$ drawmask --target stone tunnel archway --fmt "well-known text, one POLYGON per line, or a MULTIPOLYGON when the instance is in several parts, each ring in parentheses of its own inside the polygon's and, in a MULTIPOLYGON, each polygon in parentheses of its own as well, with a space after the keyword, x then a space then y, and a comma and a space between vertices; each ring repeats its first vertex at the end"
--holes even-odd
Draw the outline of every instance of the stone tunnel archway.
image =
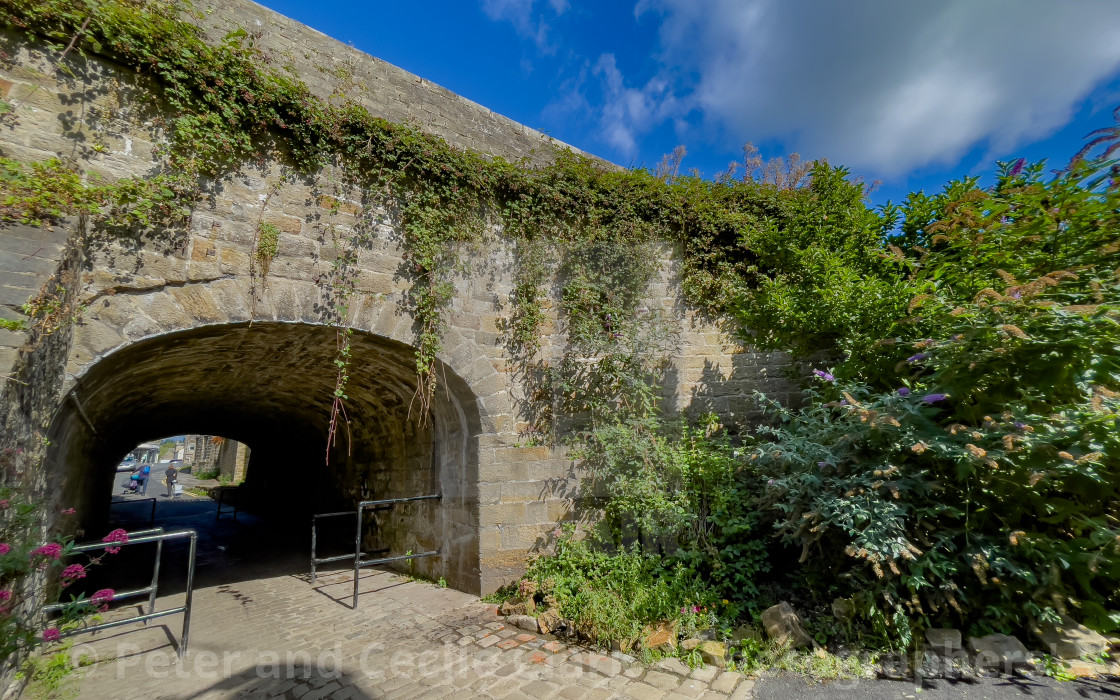
POLYGON ((443 556, 417 560, 415 571, 473 593, 480 590, 477 438, 482 427, 478 402, 468 383, 449 367, 439 366, 441 382, 426 425, 416 419, 413 347, 369 332, 354 331, 346 406, 349 425, 342 427, 325 465, 327 429, 335 384, 336 328, 316 324, 280 322, 233 322, 160 334, 126 344, 88 365, 74 383, 51 423, 48 462, 54 474, 60 474, 59 501, 77 506, 90 526, 105 521, 117 461, 138 442, 163 435, 186 433, 221 434, 247 444, 253 450, 244 487, 254 502, 284 517, 306 518, 310 513, 350 508, 357 500, 442 493, 442 501, 405 504, 380 519, 378 544, 399 553, 440 549, 443 556))

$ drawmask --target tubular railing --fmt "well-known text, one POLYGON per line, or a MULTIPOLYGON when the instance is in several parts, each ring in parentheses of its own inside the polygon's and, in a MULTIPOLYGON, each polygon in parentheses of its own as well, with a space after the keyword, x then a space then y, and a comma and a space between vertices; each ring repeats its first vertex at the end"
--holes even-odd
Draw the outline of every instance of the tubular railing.
POLYGON ((352 608, 356 610, 358 602, 359 574, 360 568, 439 555, 440 550, 372 559, 362 559, 362 554, 375 554, 390 551, 385 549, 362 552, 361 547, 363 515, 366 510, 380 511, 389 510, 401 503, 429 500, 441 500, 441 494, 391 499, 363 501, 357 504, 355 510, 318 514, 312 515, 311 532, 311 572, 310 583, 315 584, 317 575, 317 564, 353 559, 354 572, 352 608), (320 518, 330 518, 354 515, 356 522, 354 552, 335 556, 317 557, 317 527, 320 518))
MULTIPOLYGON (((181 659, 187 651, 190 623, 197 544, 197 532, 193 530, 166 532, 161 528, 129 532, 126 542, 93 542, 75 546, 70 550, 71 554, 117 547, 155 542, 157 545, 151 584, 144 588, 113 593, 113 601, 148 595, 148 612, 133 616, 63 632, 61 636, 69 636, 117 627, 136 622, 142 622, 146 625, 149 620, 180 613, 184 614, 181 638, 177 654, 181 659), (179 539, 189 537, 189 557, 184 605, 161 611, 155 610, 158 587, 158 581, 163 542, 172 539, 179 539)), ((57 603, 43 607, 45 612, 55 612, 68 606, 64 603, 57 603)))

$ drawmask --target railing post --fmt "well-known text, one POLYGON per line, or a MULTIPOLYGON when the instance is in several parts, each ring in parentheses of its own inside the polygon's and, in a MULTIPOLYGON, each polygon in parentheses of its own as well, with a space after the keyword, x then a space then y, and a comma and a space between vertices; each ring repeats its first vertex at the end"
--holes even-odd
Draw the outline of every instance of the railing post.
POLYGON ((317 548, 317 516, 312 514, 311 523, 311 572, 310 581, 313 585, 316 581, 316 570, 317 548))
POLYGON ((363 518, 363 507, 360 503, 356 509, 356 518, 357 522, 356 527, 354 565, 353 600, 352 608, 356 611, 358 606, 359 580, 361 549, 361 541, 363 518))
POLYGON ((191 530, 189 549, 189 562, 187 575, 185 607, 181 642, 179 650, 179 659, 184 658, 187 653, 190 621, 193 595, 193 583, 195 568, 197 540, 197 533, 191 530))
MULTIPOLYGON (((157 545, 151 584, 151 592, 149 596, 148 615, 154 612, 157 595, 158 582, 161 560, 163 540, 161 539, 156 542, 157 545)), ((147 626, 147 620, 143 623, 147 626)))

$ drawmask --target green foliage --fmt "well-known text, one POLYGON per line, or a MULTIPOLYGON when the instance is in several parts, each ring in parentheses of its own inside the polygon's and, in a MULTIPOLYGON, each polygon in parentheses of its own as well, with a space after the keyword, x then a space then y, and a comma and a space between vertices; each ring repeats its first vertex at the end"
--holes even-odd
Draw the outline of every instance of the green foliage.
POLYGON ((1 329, 13 332, 21 332, 26 330, 26 322, 22 319, 0 319, 0 329, 1 329))
POLYGON ((590 432, 577 454, 588 471, 587 490, 604 495, 603 524, 611 529, 614 541, 639 540, 646 548, 667 555, 668 565, 678 566, 706 577, 719 596, 752 605, 758 595, 756 579, 770 568, 756 515, 742 509, 743 492, 736 477, 742 466, 713 415, 706 418, 704 425, 691 426, 681 421, 666 422, 653 415, 626 418, 621 417, 590 432))
POLYGON ((971 182, 953 183, 938 197, 911 196, 899 242, 913 261, 911 315, 894 326, 901 335, 870 344, 834 372, 867 379, 831 382, 827 378, 807 394, 807 407, 797 411, 771 406, 779 425, 763 429, 751 457, 752 481, 766 483, 756 501, 771 514, 779 537, 802 548, 801 567, 840 594, 854 596, 864 616, 882 632, 905 644, 926 625, 972 626, 978 631, 1016 631, 1027 621, 1076 610, 1086 623, 1105 632, 1120 627, 1120 446, 1116 439, 1120 359, 1120 295, 1116 190, 1088 187, 1081 168, 1041 183, 1041 165, 1029 167, 1006 165, 995 189, 981 192, 971 182))
POLYGON ((187 204, 177 190, 183 186, 180 177, 163 175, 143 179, 125 178, 112 183, 86 182, 77 167, 55 158, 27 164, 0 156, 0 222, 14 222, 34 226, 45 226, 59 223, 65 217, 82 215, 90 218, 95 226, 113 229, 124 229, 136 227, 168 226, 185 219, 188 213, 187 204))
POLYGON ((73 666, 69 650, 73 644, 62 644, 58 651, 48 654, 30 656, 28 664, 28 675, 30 682, 28 690, 30 697, 42 700, 54 700, 75 697, 79 690, 73 683, 73 666))
POLYGON ((655 621, 676 618, 683 609, 715 603, 714 593, 694 573, 681 568, 667 569, 659 557, 644 555, 634 548, 622 548, 615 551, 574 538, 570 528, 557 538, 554 555, 538 557, 530 565, 525 578, 536 583, 542 595, 555 597, 561 615, 575 622, 577 631, 588 640, 606 647, 613 640, 622 640, 625 649, 637 640, 644 625, 655 621))
POLYGON ((278 252, 279 248, 279 237, 280 231, 276 225, 269 222, 262 222, 258 228, 258 238, 256 255, 262 266, 262 273, 267 276, 267 266, 274 259, 278 252))

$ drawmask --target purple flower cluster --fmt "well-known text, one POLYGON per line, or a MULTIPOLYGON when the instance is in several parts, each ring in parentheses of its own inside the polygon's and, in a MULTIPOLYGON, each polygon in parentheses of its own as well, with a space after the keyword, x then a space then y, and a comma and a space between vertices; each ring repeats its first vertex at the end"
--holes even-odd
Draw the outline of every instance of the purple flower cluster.
POLYGON ((112 601, 115 596, 115 591, 112 589, 100 589, 93 594, 90 599, 90 602, 95 605, 101 605, 112 601))
POLYGON ((820 370, 814 370, 814 374, 820 378, 826 381, 830 382, 835 381, 835 377, 830 373, 826 371, 820 370))
POLYGON ((934 403, 946 400, 949 396, 947 394, 939 393, 934 393, 923 396, 921 400, 924 403, 934 403))
MULTIPOLYGON (((112 531, 101 540, 107 543, 119 543, 123 544, 128 542, 128 536, 126 531, 118 528, 112 531)), ((115 554, 120 551, 120 546, 110 546, 105 548, 108 553, 115 554)))
POLYGON ((897 391, 898 395, 904 397, 908 397, 911 392, 908 387, 900 387, 897 391))
POLYGON ((909 357, 906 361, 911 364, 919 362, 927 358, 928 357, 927 353, 919 352, 909 357))
POLYGON ((73 564, 64 568, 61 574, 62 584, 67 585, 78 579, 86 577, 87 573, 85 567, 80 564, 73 564))
POLYGON ((57 560, 60 558, 62 551, 62 546, 57 543, 50 543, 34 549, 30 553, 31 558, 39 556, 46 558, 57 560))
POLYGON ((10 553, 11 549, 9 545, 5 543, 0 543, 0 555, 4 555, 10 553))
POLYGON ((49 642, 58 641, 61 636, 61 631, 57 628, 49 628, 44 630, 42 634, 42 638, 44 642, 49 642))

